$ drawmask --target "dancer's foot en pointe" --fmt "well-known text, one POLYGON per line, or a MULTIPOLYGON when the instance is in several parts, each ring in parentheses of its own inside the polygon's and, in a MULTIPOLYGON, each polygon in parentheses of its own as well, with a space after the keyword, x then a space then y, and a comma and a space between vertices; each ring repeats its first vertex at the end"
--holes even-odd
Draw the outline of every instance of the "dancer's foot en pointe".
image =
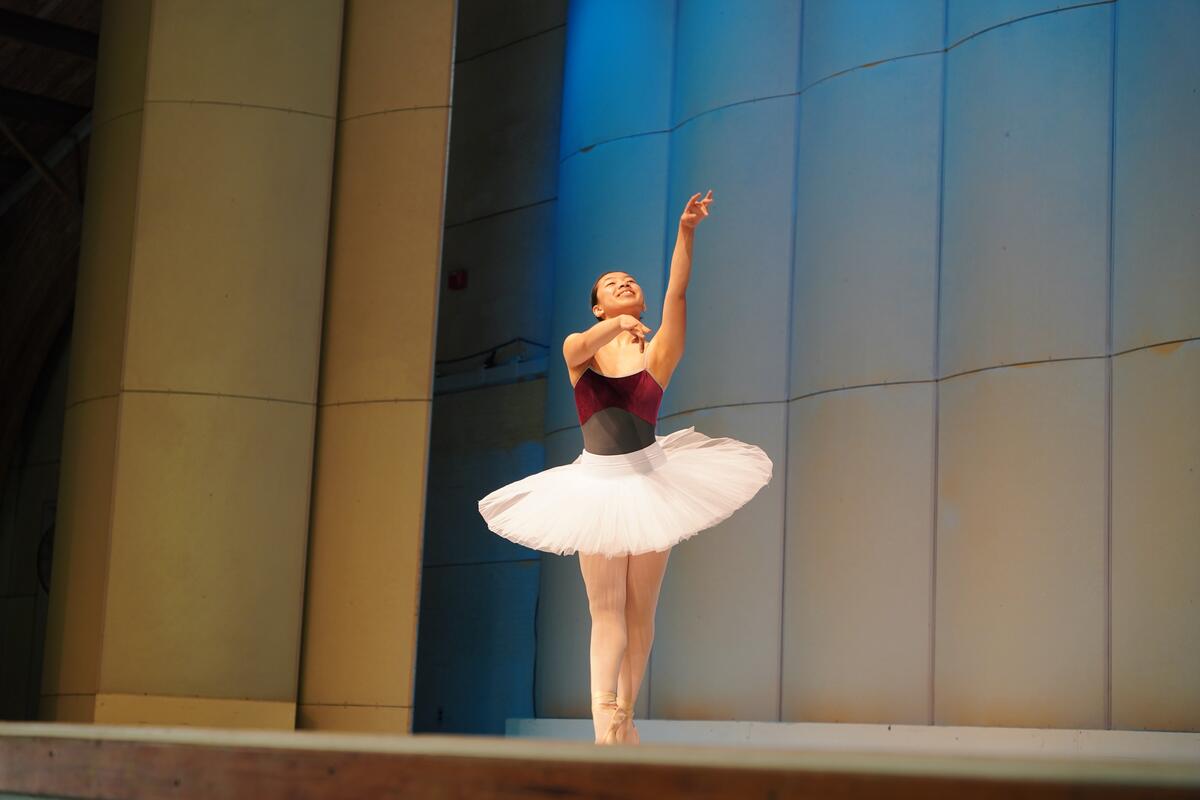
POLYGON ((621 743, 634 744, 640 744, 640 737, 633 720, 634 714, 632 702, 627 700, 618 698, 616 702, 617 706, 624 711, 624 718, 622 726, 617 735, 617 741, 621 743))
POLYGON ((598 709, 600 713, 600 719, 605 721, 607 713, 612 712, 607 717, 607 724, 603 732, 596 730, 596 744, 620 744, 618 737, 626 719, 627 710, 616 703, 616 693, 612 691, 597 691, 592 694, 593 718, 595 722, 598 709))

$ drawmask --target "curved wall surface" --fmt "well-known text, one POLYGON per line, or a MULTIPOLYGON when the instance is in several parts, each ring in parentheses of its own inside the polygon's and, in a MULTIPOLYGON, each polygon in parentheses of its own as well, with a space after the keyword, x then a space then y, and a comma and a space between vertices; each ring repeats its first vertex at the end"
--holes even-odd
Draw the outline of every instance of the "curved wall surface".
MULTIPOLYGON (((1184 0, 1094 2, 931 0, 763 2, 576 0, 569 10, 558 195, 555 307, 547 399, 547 463, 570 462, 582 446, 570 386, 558 347, 567 334, 589 326, 588 288, 603 269, 626 269, 640 278, 648 296, 647 325, 657 328, 678 215, 691 193, 714 189, 713 215, 698 228, 690 287, 687 355, 667 386, 658 433, 687 427, 759 444, 776 463, 773 481, 733 518, 674 549, 664 584, 651 666, 635 710, 638 717, 1184 730, 1200 730, 1200 632, 1193 612, 1200 602, 1200 269, 1200 108, 1194 100, 1200 81, 1200 3, 1184 0)), ((588 614, 577 557, 544 557, 536 691, 538 716, 588 716, 588 614)))

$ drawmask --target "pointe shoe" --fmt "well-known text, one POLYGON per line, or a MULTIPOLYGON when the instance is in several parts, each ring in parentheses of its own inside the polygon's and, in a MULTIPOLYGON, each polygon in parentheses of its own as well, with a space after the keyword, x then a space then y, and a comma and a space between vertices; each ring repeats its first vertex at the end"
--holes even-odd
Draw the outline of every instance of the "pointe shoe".
POLYGON ((599 707, 607 710, 612 708, 612 715, 608 726, 604 733, 596 744, 618 744, 616 738, 626 718, 626 710, 616 703, 616 693, 611 691, 598 691, 592 693, 593 709, 599 707))
POLYGON ((633 721, 634 713, 632 705, 628 700, 617 699, 617 706, 625 711, 625 719, 618 741, 622 743, 636 744, 640 744, 640 736, 633 721))

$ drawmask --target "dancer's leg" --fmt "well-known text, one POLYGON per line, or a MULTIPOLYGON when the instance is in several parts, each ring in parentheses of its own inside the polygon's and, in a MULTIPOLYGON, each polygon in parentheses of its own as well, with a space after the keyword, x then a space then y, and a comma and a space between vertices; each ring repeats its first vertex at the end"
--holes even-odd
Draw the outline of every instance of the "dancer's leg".
MULTIPOLYGON (((642 683, 654 637, 654 620, 661 587, 670 552, 670 548, 662 552, 651 552, 630 556, 627 573, 625 620, 627 635, 627 645, 621 665, 617 688, 618 703, 632 710, 642 683)), ((627 737, 635 741, 631 722, 625 725, 627 737)))
MULTIPOLYGON (((587 555, 580 553, 579 560, 588 598, 591 621, 590 654, 590 683, 592 692, 616 692, 621 661, 627 644, 626 623, 626 585, 629 556, 618 556, 610 558, 600 554, 587 555)), ((597 742, 608 727, 613 709, 597 708, 593 703, 592 712, 597 742)))

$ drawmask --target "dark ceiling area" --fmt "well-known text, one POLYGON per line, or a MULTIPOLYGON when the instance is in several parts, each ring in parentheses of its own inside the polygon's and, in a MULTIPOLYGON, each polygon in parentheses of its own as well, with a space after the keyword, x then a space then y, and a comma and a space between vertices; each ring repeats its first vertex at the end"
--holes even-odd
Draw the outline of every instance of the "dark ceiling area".
MULTIPOLYGON (((94 93, 100 9, 99 0, 0 0, 0 134, 0 195, 6 208, 16 199, 9 196, 24 182, 36 177, 46 180, 46 158, 54 158, 53 150, 89 117, 94 93)), ((75 200, 79 198, 78 187, 72 187, 75 200)))
POLYGON ((27 415, 41 404, 48 370, 69 339, 78 269, 87 150, 90 138, 101 8, 101 0, 0 0, 0 483, 24 449, 27 415))

